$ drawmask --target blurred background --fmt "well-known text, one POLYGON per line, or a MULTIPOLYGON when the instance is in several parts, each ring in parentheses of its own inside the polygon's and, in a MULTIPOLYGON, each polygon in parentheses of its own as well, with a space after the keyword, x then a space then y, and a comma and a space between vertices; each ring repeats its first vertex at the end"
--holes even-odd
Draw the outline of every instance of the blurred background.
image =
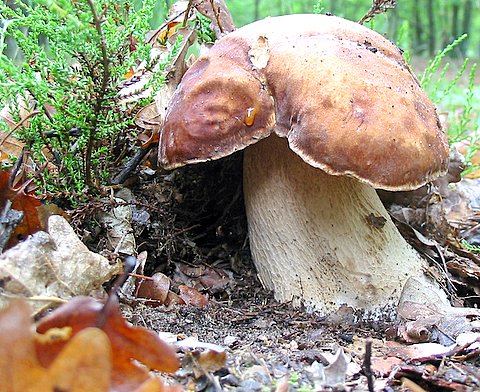
MULTIPOLYGON (((416 55, 431 56, 465 32, 470 36, 450 55, 458 57, 466 56, 473 57, 480 57, 480 0, 397 0, 395 8, 390 10, 385 14, 378 15, 370 26, 384 34, 391 40, 401 45, 403 49, 412 51, 416 55)), ((352 20, 358 20, 369 10, 372 0, 225 0, 238 27, 256 20, 269 16, 297 13, 328 12, 352 20)), ((165 6, 169 7, 173 0, 167 0, 165 6)))

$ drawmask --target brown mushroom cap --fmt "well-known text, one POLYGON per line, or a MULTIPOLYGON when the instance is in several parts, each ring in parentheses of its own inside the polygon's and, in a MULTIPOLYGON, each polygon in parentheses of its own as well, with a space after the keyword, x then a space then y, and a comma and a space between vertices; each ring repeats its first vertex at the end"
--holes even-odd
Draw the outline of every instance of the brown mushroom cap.
POLYGON ((316 15, 288 15, 258 21, 237 30, 221 39, 187 71, 172 99, 167 111, 160 142, 159 154, 161 163, 168 169, 186 164, 221 158, 269 136, 273 132, 288 139, 290 148, 309 164, 333 175, 349 175, 378 188, 390 190, 405 190, 417 188, 445 171, 448 163, 448 144, 433 105, 422 90, 397 47, 377 33, 356 23, 332 16, 316 15))

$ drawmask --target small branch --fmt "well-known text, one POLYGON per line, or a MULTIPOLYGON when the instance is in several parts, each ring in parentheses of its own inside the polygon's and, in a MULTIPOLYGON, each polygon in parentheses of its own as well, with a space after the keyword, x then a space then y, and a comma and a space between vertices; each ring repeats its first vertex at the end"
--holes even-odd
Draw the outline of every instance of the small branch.
POLYGON ((372 0, 373 3, 370 9, 357 23, 362 24, 371 20, 377 15, 383 13, 385 13, 389 10, 387 9, 391 9, 395 8, 396 4, 396 0, 372 0))
POLYGON ((362 368, 364 373, 367 378, 367 382, 368 390, 370 392, 374 392, 374 384, 373 373, 371 367, 372 345, 372 340, 369 338, 366 340, 364 362, 363 360, 362 368))
POLYGON ((139 165, 142 160, 152 148, 155 144, 150 144, 145 148, 141 148, 135 153, 134 157, 130 159, 122 170, 111 182, 114 185, 118 185, 123 183, 129 176, 135 168, 139 165))
POLYGON ((102 28, 102 22, 97 13, 94 5, 93 0, 87 0, 93 16, 95 27, 100 38, 100 47, 102 54, 103 73, 102 80, 102 84, 97 94, 94 110, 94 118, 91 125, 85 157, 85 179, 88 186, 94 185, 92 180, 91 165, 91 161, 95 140, 96 129, 98 122, 98 116, 101 110, 105 97, 110 79, 109 61, 105 37, 102 28))
POLYGON ((223 34, 224 32, 224 30, 221 23, 220 18, 220 10, 216 10, 214 4, 214 0, 210 0, 210 4, 214 14, 216 21, 221 33, 223 34))
POLYGON ((184 26, 187 24, 190 12, 193 5, 193 0, 189 0, 186 11, 185 12, 183 23, 183 27, 184 26))

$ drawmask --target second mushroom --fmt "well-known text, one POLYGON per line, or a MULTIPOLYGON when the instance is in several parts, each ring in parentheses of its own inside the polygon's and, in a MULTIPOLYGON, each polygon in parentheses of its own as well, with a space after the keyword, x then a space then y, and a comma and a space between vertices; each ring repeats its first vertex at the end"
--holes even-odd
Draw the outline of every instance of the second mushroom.
POLYGON ((159 157, 163 166, 170 169, 187 164, 218 159, 244 148, 244 193, 252 255, 261 281, 281 301, 294 301, 327 313, 339 308, 342 304, 367 310, 377 310, 396 303, 408 277, 423 277, 424 261, 402 238, 376 194, 375 188, 397 191, 418 188, 445 171, 448 163, 448 145, 434 108, 395 45, 370 29, 334 16, 314 15, 290 15, 262 20, 243 27, 219 40, 206 55, 199 58, 185 74, 168 107, 160 139, 159 157))

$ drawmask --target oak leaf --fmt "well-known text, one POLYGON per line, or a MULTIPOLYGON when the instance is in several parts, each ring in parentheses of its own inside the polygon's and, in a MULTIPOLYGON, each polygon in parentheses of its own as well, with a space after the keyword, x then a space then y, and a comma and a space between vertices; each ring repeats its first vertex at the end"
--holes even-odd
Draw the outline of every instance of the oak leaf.
POLYGON ((84 329, 74 336, 49 366, 45 367, 40 364, 35 351, 35 336, 31 327, 30 308, 25 302, 15 301, 6 309, 0 312, 0 383, 4 392, 50 392, 57 391, 80 392, 104 392, 109 391, 111 367, 111 352, 110 343, 105 332, 97 328, 90 328, 84 329))
MULTIPOLYGON (((72 300, 41 320, 37 327, 37 333, 44 333, 53 328, 71 327, 73 337, 85 328, 98 327, 106 334, 110 342, 112 351, 112 364, 111 391, 121 392, 142 391, 176 391, 177 387, 167 387, 156 381, 152 381, 147 369, 163 372, 175 372, 179 366, 178 360, 174 351, 170 346, 159 338, 157 334, 144 328, 129 325, 121 315, 116 297, 111 297, 105 306, 91 298, 85 297, 77 297, 72 300), (133 360, 140 362, 146 367, 139 367, 133 360), (153 389, 152 385, 162 386, 161 389, 153 389)), ((67 342, 61 340, 50 344, 47 351, 43 345, 37 345, 37 352, 40 363, 45 367, 49 367, 63 350, 67 342)))

